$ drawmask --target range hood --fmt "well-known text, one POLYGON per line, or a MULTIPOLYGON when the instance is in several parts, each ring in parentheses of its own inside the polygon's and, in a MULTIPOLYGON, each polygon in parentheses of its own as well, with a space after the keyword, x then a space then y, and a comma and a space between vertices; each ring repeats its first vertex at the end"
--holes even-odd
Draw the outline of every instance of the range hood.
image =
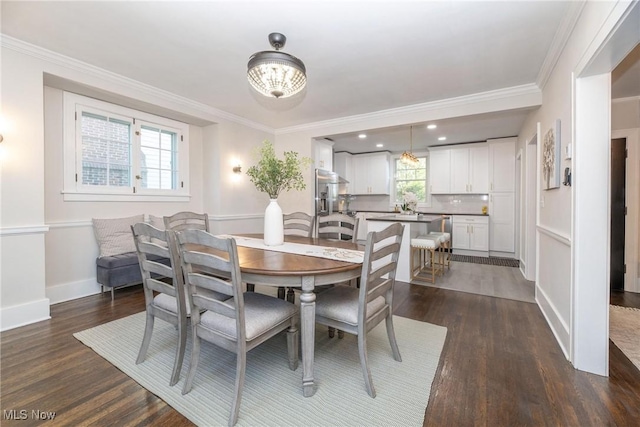
POLYGON ((329 184, 347 184, 350 182, 345 179, 334 172, 321 169, 316 169, 316 175, 318 182, 329 184))

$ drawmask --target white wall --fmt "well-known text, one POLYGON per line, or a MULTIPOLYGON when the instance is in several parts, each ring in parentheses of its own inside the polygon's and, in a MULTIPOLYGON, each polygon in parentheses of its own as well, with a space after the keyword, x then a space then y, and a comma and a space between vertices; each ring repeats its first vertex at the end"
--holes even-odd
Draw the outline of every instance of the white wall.
POLYGON ((215 229, 226 229, 216 224, 221 217, 235 217, 232 230, 259 231, 254 224, 248 227, 238 213, 254 212, 260 220, 265 208, 256 202, 257 192, 240 178, 239 184, 231 189, 227 187, 227 177, 223 172, 231 161, 229 156, 240 155, 245 170, 244 157, 251 147, 260 144, 263 139, 273 139, 273 132, 264 127, 211 108, 19 41, 2 36, 2 114, 8 125, 3 134, 1 172, 0 262, 2 266, 0 292, 0 328, 4 330, 49 318, 49 303, 79 297, 100 291, 95 279, 95 259, 97 247, 90 223, 91 218, 123 217, 141 213, 164 215, 183 210, 205 211, 211 214, 215 229), (131 100, 168 112, 174 112, 185 120, 192 120, 190 127, 190 188, 191 198, 189 202, 64 202, 60 193, 62 186, 62 92, 56 88, 44 86, 45 74, 61 81, 69 82, 118 99, 131 100), (204 127, 192 123, 216 123, 204 127))
POLYGON ((37 60, 2 48, 2 113, 8 127, 3 133, 2 151, 3 155, 0 176, 1 189, 0 218, 2 226, 0 236, 1 258, 0 291, 0 328, 4 329, 49 318, 49 302, 46 297, 44 286, 45 267, 44 254, 44 192, 43 111, 42 74, 37 60))

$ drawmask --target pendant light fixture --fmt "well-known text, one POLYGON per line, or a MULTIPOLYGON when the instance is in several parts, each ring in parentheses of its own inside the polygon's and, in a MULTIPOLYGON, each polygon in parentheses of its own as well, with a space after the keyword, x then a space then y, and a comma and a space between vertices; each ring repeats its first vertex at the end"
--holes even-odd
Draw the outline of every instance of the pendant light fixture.
POLYGON ((416 167, 419 165, 419 161, 417 157, 413 154, 412 149, 412 126, 410 126, 410 152, 404 151, 401 156, 400 161, 404 164, 411 167, 416 167))
POLYGON ((277 33, 271 33, 268 37, 269 42, 276 51, 266 51, 258 52, 251 56, 248 63, 248 70, 247 74, 248 80, 252 87, 261 94, 268 97, 282 98, 286 98, 294 95, 301 91, 306 85, 306 69, 304 63, 299 59, 289 54, 280 51, 284 46, 286 42, 286 38, 283 34, 277 33))

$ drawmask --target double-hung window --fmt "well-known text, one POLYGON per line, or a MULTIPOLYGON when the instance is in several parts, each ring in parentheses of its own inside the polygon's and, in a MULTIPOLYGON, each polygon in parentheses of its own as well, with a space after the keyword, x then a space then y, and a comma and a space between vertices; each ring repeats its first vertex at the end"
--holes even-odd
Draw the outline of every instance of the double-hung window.
POLYGON ((121 200, 188 201, 188 160, 189 154, 188 125, 172 120, 70 93, 64 92, 65 128, 64 142, 65 152, 65 174, 63 195, 65 200, 121 200))
POLYGON ((411 166, 402 162, 399 157, 394 159, 394 190, 393 195, 396 205, 402 205, 405 192, 409 192, 414 193, 417 197, 419 207, 424 207, 430 205, 430 196, 427 191, 428 187, 427 183, 428 175, 428 157, 425 155, 416 155, 419 161, 417 166, 411 166))

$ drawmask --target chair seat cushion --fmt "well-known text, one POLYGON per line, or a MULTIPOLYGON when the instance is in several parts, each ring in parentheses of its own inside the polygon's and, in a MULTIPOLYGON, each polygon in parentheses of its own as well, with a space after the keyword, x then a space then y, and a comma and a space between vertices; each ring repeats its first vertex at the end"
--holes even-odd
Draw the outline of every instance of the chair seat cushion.
POLYGON ((434 249, 438 247, 440 243, 440 238, 433 236, 428 236, 419 236, 415 238, 411 239, 411 246, 414 247, 429 249, 434 249))
MULTIPOLYGON (((243 294, 244 298, 246 339, 249 341, 259 336, 276 325, 281 323, 290 318, 298 313, 298 309, 295 305, 283 300, 255 292, 248 292, 243 294)), ((223 334, 232 339, 237 339, 236 320, 232 318, 210 311, 206 311, 201 316, 201 325, 209 329, 223 334)), ((230 299, 228 304, 232 305, 233 303, 230 299)))
MULTIPOLYGON (((98 258, 96 260, 96 265, 100 267, 110 269, 132 265, 138 265, 138 257, 136 252, 129 252, 126 253, 110 256, 98 258)), ((165 264, 166 266, 170 259, 154 255, 148 255, 148 260, 156 261, 162 259, 166 260, 165 264)))
POLYGON ((154 297, 154 305, 164 309, 173 313, 177 313, 177 301, 175 297, 165 294, 160 293, 154 297))
MULTIPOLYGON (((355 326, 358 324, 358 314, 359 288, 338 285, 316 295, 316 315, 342 322, 355 326)), ((383 308, 386 303, 384 297, 380 296, 367 304, 367 312, 369 317, 383 308)))
POLYGON ((446 242, 450 241, 450 237, 451 237, 450 233, 446 232, 435 232, 431 231, 433 232, 429 232, 429 235, 433 235, 438 236, 442 238, 442 241, 446 242))

